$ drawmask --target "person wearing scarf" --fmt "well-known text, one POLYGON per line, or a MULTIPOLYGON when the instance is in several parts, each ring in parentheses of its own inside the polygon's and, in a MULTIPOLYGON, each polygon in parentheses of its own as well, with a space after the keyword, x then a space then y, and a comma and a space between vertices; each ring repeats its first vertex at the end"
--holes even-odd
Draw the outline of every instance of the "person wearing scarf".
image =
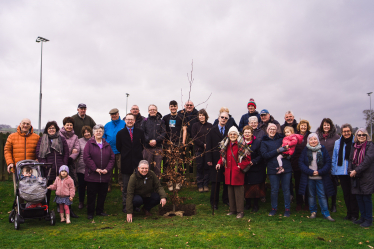
MULTIPOLYGON (((69 149, 65 138, 59 135, 59 130, 60 130, 56 122, 57 121, 49 121, 46 125, 43 134, 40 138, 37 145, 36 150, 36 157, 40 163, 53 163, 51 170, 50 175, 47 186, 51 185, 59 174, 59 168, 63 165, 67 165, 68 161, 69 153, 69 149)), ((49 205, 51 190, 47 190, 47 205, 49 205)), ((49 169, 44 168, 44 175, 47 177, 49 169)))
POLYGON ((251 161, 252 165, 248 171, 245 175, 245 182, 244 186, 246 203, 245 210, 249 210, 251 207, 251 203, 253 200, 253 207, 252 212, 258 212, 259 208, 259 199, 264 198, 266 195, 265 183, 266 177, 266 167, 263 162, 259 149, 260 151, 261 138, 257 138, 253 133, 254 129, 248 125, 243 127, 243 136, 248 147, 253 151, 251 154, 251 161))
MULTIPOLYGON (((337 140, 340 138, 336 131, 336 128, 333 122, 330 118, 324 118, 321 122, 319 128, 315 131, 318 136, 321 145, 325 146, 325 147, 329 154, 329 155, 332 159, 335 142, 337 140)), ((331 196, 331 205, 330 209, 332 213, 337 211, 336 206, 336 195, 331 196)), ((332 179, 333 184, 335 189, 335 192, 337 192, 337 179, 332 179)), ((331 178, 335 177, 330 174, 331 178)))
POLYGON ((348 170, 350 174, 352 186, 351 187, 352 194, 356 195, 356 197, 361 215, 360 219, 353 222, 353 223, 358 224, 362 227, 370 227, 372 224, 372 211, 373 207, 372 202, 372 193, 374 193, 374 145, 368 133, 365 128, 361 128, 356 131, 354 139, 354 143, 350 153, 348 170))
POLYGON ((331 179, 329 175, 331 167, 331 159, 328 152, 325 147, 321 145, 317 133, 311 133, 307 139, 307 144, 302 153, 299 159, 299 166, 302 174, 301 175, 299 191, 299 195, 305 195, 308 186, 309 196, 309 207, 311 214, 310 218, 312 219, 316 218, 317 212, 317 208, 316 197, 318 196, 319 203, 323 217, 330 221, 335 221, 330 215, 328 208, 327 200, 326 196, 336 195, 331 179))
POLYGON ((244 178, 245 174, 241 171, 251 164, 251 157, 250 155, 251 151, 245 142, 242 136, 239 135, 238 129, 233 125, 228 132, 228 137, 224 138, 219 144, 221 157, 216 166, 216 170, 219 170, 221 166, 225 168, 225 184, 228 185, 228 191, 230 211, 227 215, 233 215, 237 214, 236 218, 243 218, 244 214, 244 178))
POLYGON ((339 178, 341 187, 343 191, 344 199, 347 210, 347 216, 343 219, 347 220, 356 221, 359 215, 359 209, 357 201, 356 196, 351 193, 351 181, 348 170, 349 158, 354 137, 352 133, 352 126, 349 124, 343 124, 341 128, 342 132, 342 137, 335 142, 334 149, 332 159, 332 165, 331 174, 334 176, 339 178))

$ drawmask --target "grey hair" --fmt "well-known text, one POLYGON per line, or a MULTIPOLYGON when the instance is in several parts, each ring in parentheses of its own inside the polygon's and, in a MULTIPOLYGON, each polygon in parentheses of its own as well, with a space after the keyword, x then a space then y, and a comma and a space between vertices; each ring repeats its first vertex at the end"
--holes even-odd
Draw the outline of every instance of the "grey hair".
POLYGON ((149 164, 147 160, 141 160, 138 165, 138 167, 139 167, 144 164, 148 165, 148 169, 149 168, 149 164))
POLYGON ((228 112, 225 111, 221 112, 220 112, 218 116, 219 118, 222 113, 226 113, 228 117, 230 117, 228 112))
POLYGON ((309 144, 309 142, 310 138, 314 137, 317 138, 319 145, 320 143, 320 141, 317 134, 316 133, 312 133, 308 136, 307 141, 308 146, 309 144))
POLYGON ((156 107, 156 111, 158 111, 158 109, 156 105, 154 104, 150 104, 148 107, 148 111, 151 106, 152 106, 156 107))
POLYGON ((252 122, 250 121, 252 120, 258 123, 258 118, 256 116, 252 116, 248 118, 248 122, 252 122))
POLYGON ((289 114, 292 114, 290 115, 294 116, 293 112, 289 110, 289 112, 288 110, 285 114, 285 116, 289 114))
POLYGON ((351 125, 347 123, 343 124, 341 127, 341 131, 345 128, 349 128, 352 133, 353 131, 353 129, 351 125))
POLYGON ((94 134, 96 130, 101 129, 102 129, 104 133, 104 126, 102 124, 98 124, 93 127, 93 132, 94 134))
POLYGON ((366 134, 366 137, 367 141, 371 141, 372 140, 370 136, 365 128, 360 128, 355 132, 354 141, 356 143, 358 142, 358 138, 357 135, 359 131, 360 133, 360 131, 365 134, 366 134))

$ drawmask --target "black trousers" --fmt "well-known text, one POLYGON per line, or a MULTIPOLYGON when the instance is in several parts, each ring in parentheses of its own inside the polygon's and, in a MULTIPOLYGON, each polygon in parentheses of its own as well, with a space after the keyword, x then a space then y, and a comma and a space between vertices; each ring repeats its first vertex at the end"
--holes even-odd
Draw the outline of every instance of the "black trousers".
POLYGON ((87 215, 94 215, 96 198, 97 195, 96 214, 98 214, 103 213, 104 209, 104 205, 106 197, 108 190, 108 183, 90 182, 86 182, 87 184, 87 215))
POLYGON ((79 198, 79 202, 85 203, 84 202, 86 190, 86 187, 87 185, 84 179, 84 174, 82 173, 77 173, 78 181, 78 188, 79 198))
POLYGON ((144 209, 148 211, 150 211, 153 207, 157 206, 160 202, 160 195, 157 193, 152 193, 150 197, 142 197, 139 195, 134 195, 133 202, 133 207, 136 208, 142 206, 140 205, 144 205, 144 209))
POLYGON ((356 196, 351 193, 351 179, 349 175, 339 175, 339 178, 343 192, 345 204, 347 209, 347 216, 359 218, 359 208, 356 196))
POLYGON ((197 184, 198 188, 201 188, 205 186, 208 186, 209 182, 209 167, 205 159, 204 153, 196 151, 195 154, 196 158, 197 178, 196 176, 197 184))
MULTIPOLYGON (((210 204, 213 205, 218 205, 219 199, 219 195, 221 182, 212 182, 211 185, 211 189, 210 204)), ((223 188, 222 199, 223 203, 229 203, 228 191, 228 187, 227 185, 223 183, 223 188)), ((243 197, 244 199, 244 196, 243 197)))

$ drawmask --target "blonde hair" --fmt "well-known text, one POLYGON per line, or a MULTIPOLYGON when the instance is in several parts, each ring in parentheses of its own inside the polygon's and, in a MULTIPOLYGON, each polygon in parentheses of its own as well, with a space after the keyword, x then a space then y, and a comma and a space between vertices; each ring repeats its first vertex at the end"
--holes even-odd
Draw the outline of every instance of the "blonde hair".
POLYGON ((365 128, 359 128, 355 133, 354 138, 354 142, 357 143, 358 143, 358 137, 357 135, 359 131, 360 133, 360 131, 364 134, 366 134, 366 139, 367 141, 371 141, 372 140, 370 136, 365 128))
POLYGON ((284 129, 284 133, 287 131, 285 130, 290 130, 293 135, 295 133, 294 128, 290 126, 286 126, 284 129))
POLYGON ((299 124, 297 126, 297 130, 300 131, 300 125, 302 124, 306 124, 307 126, 307 131, 310 131, 311 127, 309 123, 309 121, 302 119, 304 120, 300 120, 299 124))
POLYGON ((221 107, 219 113, 225 112, 229 114, 229 109, 226 107, 221 107))

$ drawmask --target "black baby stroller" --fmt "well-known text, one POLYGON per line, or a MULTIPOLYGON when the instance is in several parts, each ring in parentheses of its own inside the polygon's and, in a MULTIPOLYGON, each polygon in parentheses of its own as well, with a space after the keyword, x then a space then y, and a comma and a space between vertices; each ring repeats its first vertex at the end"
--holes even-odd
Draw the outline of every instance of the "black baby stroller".
POLYGON ((47 202, 47 186, 52 164, 50 163, 42 163, 32 160, 22 160, 16 164, 16 170, 15 174, 16 184, 16 192, 12 210, 9 215, 9 222, 14 224, 16 230, 20 229, 20 224, 24 222, 25 219, 37 219, 41 220, 42 218, 49 221, 51 225, 55 225, 56 219, 54 211, 50 211, 47 202), (49 169, 47 179, 43 175, 41 166, 49 169))

